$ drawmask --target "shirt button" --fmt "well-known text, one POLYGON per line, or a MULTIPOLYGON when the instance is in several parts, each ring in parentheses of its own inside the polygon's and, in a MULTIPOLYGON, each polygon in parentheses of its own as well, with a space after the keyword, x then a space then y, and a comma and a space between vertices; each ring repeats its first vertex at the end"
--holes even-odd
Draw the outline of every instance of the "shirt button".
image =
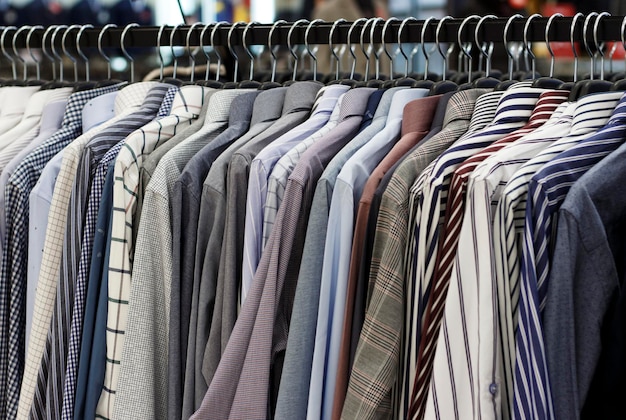
POLYGON ((498 389, 498 385, 494 383, 491 383, 489 387, 489 392, 493 395, 495 395, 497 393, 498 389))

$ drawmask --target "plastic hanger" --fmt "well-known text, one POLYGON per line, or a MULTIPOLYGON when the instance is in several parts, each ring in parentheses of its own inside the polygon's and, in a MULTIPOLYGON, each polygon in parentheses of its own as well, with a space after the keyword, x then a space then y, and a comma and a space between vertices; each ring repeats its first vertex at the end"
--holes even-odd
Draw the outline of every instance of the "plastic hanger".
POLYGON ((503 33, 503 42, 507 56, 507 67, 508 75, 505 80, 502 81, 494 87, 494 90, 499 91, 507 90, 509 87, 518 82, 517 76, 514 72, 514 68, 516 57, 513 52, 519 50, 516 43, 512 46, 508 39, 508 35, 510 27, 513 21, 517 19, 523 19, 522 14, 515 14, 508 19, 505 25, 503 33))
MULTIPOLYGON (((554 78, 554 72, 555 56, 550 44, 550 31, 553 21, 557 18, 561 18, 564 16, 560 13, 554 13, 548 20, 545 31, 545 44, 550 56, 550 68, 548 77, 540 77, 533 82, 533 87, 548 89, 555 89, 564 84, 562 80, 554 78)), ((528 21, 524 28, 524 41, 526 48, 530 49, 530 46, 527 41, 527 36, 529 23, 528 21)), ((534 68, 534 53, 532 57, 534 68)))
MULTIPOLYGON (((590 57, 591 66, 590 79, 576 82, 572 88, 569 98, 570 101, 576 101, 581 97, 591 93, 603 92, 607 91, 612 87, 612 83, 601 79, 597 80, 594 73, 595 61, 594 55, 589 46, 587 35, 588 26, 591 18, 596 17, 596 21, 602 16, 610 16, 606 11, 601 14, 592 11, 585 19, 583 27, 583 42, 590 57)), ((571 39, 573 39, 573 33, 575 29, 575 22, 573 20, 571 30, 571 39)), ((604 76, 603 71, 600 77, 604 76)))
POLYGON ((476 78, 472 83, 474 88, 495 88, 500 82, 500 80, 493 77, 491 67, 494 44, 493 42, 480 44, 479 38, 480 30, 485 20, 490 19, 496 19, 496 15, 486 15, 479 19, 478 23, 476 25, 474 33, 474 42, 485 61, 485 71, 484 76, 476 78))
POLYGON ((447 80, 448 62, 449 55, 454 47, 453 42, 449 47, 445 54, 441 48, 440 37, 441 30, 445 21, 453 19, 451 16, 445 16, 439 20, 437 27, 436 26, 435 39, 436 49, 442 58, 442 80, 435 83, 431 86, 429 94, 431 96, 442 94, 452 91, 458 90, 458 85, 454 82, 450 80, 447 80))

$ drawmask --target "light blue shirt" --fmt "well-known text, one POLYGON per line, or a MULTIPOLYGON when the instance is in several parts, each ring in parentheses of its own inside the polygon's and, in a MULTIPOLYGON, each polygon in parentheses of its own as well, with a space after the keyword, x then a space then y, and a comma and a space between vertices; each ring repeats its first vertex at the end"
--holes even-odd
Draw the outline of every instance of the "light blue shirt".
MULTIPOLYGON (((27 338, 29 333, 35 301, 37 284, 44 251, 44 245, 51 203, 57 177, 62 164, 63 154, 63 149, 53 157, 44 168, 40 177, 29 196, 29 223, 28 246, 27 287, 27 338)), ((88 102, 83 109, 82 116, 83 132, 86 132, 108 120, 114 116, 114 104, 118 91, 96 97, 88 102)), ((35 145, 36 141, 33 141, 29 147, 35 145)), ((47 135, 44 141, 51 136, 47 135)), ((62 107, 65 108, 65 102, 62 107)))
POLYGON ((364 186, 372 172, 400 137, 404 107, 408 102, 428 95, 428 89, 406 89, 394 93, 384 129, 378 133, 346 162, 338 176, 332 196, 324 254, 315 345, 312 372, 310 395, 307 418, 331 419, 340 344, 343 326, 347 287, 354 223, 354 214, 364 186), (322 396, 322 401, 315 401, 313 396, 322 396))
POLYGON ((322 88, 321 93, 312 111, 310 118, 297 127, 289 131, 263 149, 254 159, 251 164, 246 203, 246 211, 242 276, 241 304, 244 302, 251 284, 263 250, 263 213, 267 195, 268 179, 277 161, 299 143, 309 138, 319 137, 331 130, 329 119, 340 97, 350 87, 342 85, 332 85, 322 88))

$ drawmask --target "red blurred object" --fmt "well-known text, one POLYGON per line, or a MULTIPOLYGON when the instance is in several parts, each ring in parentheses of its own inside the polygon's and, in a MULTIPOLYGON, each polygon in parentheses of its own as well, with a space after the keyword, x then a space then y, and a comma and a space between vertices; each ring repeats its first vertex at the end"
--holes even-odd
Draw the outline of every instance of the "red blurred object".
POLYGON ((528 4, 528 0, 509 0, 509 6, 514 9, 525 9, 528 4))

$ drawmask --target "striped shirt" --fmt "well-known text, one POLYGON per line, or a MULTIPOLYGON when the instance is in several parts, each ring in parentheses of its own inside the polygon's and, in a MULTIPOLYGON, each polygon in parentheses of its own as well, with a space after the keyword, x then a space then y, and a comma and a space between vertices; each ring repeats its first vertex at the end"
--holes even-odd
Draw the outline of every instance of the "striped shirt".
POLYGON ((106 343, 107 341, 107 353, 105 379, 102 392, 96 412, 98 418, 110 418, 113 410, 127 318, 133 255, 132 231, 135 200, 139 169, 144 158, 161 143, 172 137, 179 126, 189 123, 198 116, 204 102, 205 90, 200 86, 185 86, 179 91, 172 108, 173 112, 170 116, 150 123, 129 136, 121 149, 115 162, 113 196, 113 210, 111 224, 110 246, 111 250, 108 264, 109 292, 106 343), (182 107, 184 111, 175 112, 182 107))

